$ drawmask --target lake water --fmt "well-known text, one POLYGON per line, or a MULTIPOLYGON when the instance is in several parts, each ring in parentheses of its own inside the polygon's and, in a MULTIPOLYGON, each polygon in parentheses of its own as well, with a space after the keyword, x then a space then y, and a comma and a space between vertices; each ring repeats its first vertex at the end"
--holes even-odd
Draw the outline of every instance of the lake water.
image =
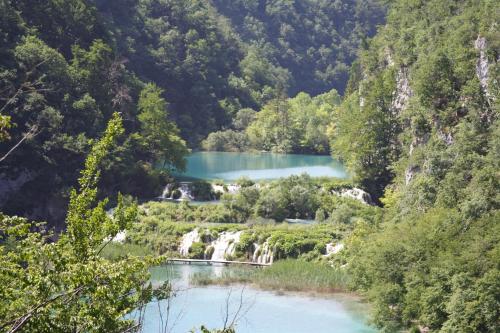
MULTIPOLYGON (((277 293, 258 290, 249 287, 237 286, 211 286, 195 287, 189 284, 189 275, 198 272, 209 272, 213 274, 219 274, 231 267, 225 267, 194 265, 169 265, 152 269, 152 278, 153 284, 159 284, 169 277, 178 291, 177 296, 170 301, 169 321, 167 332, 176 333, 185 333, 204 325, 211 329, 222 328, 226 312, 230 312, 230 319, 238 309, 239 304, 243 304, 236 328, 237 333, 277 333, 281 332, 294 333, 371 333, 376 331, 365 324, 366 318, 366 305, 360 303, 349 296, 316 297, 293 294, 278 295, 277 293), (229 303, 229 311, 224 310, 229 303)), ((146 306, 144 321, 144 333, 160 333, 159 328, 163 320, 164 327, 167 317, 165 313, 160 318, 157 301, 146 306)), ((166 301, 160 304, 164 310, 167 305, 166 301)))
POLYGON ((330 156, 306 155, 292 154, 250 153, 214 152, 196 152, 187 157, 187 167, 186 172, 179 176, 186 178, 191 178, 208 180, 221 179, 227 182, 233 181, 243 176, 247 177, 254 180, 266 180, 273 179, 306 173, 313 177, 329 177, 346 178, 348 175, 345 169, 341 163, 330 156))

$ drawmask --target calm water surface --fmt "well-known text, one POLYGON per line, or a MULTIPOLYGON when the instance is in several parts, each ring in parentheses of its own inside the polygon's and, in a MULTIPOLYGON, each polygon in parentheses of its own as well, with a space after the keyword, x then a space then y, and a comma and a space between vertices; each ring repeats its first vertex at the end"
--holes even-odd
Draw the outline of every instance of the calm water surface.
POLYGON ((313 177, 320 177, 325 176, 330 177, 345 178, 348 176, 346 171, 341 163, 330 156, 304 155, 293 154, 249 153, 215 152, 196 152, 187 157, 187 171, 180 176, 187 178, 193 178, 209 180, 216 179, 221 179, 225 181, 233 181, 243 176, 248 177, 254 180, 266 180, 273 179, 306 173, 313 177))
MULTIPOLYGON (((217 275, 231 267, 223 267, 188 265, 171 265, 153 268, 152 273, 153 283, 158 284, 168 278, 174 283, 174 287, 179 290, 176 297, 171 301, 171 308, 169 316, 169 332, 176 333, 185 333, 203 324, 212 329, 222 327, 227 300, 230 292, 229 303, 229 313, 233 314, 239 306, 240 294, 243 300, 242 315, 237 324, 237 333, 277 333, 281 332, 294 333, 371 333, 376 331, 365 324, 366 318, 366 306, 347 296, 323 297, 314 297, 292 294, 280 295, 243 286, 221 287, 214 286, 196 287, 189 284, 189 275, 198 272, 210 272, 217 275)), ((157 333, 161 322, 157 303, 153 302, 146 307, 144 333, 157 333)), ((167 316, 163 315, 164 323, 167 316)), ((166 308, 166 302, 161 305, 166 308)))

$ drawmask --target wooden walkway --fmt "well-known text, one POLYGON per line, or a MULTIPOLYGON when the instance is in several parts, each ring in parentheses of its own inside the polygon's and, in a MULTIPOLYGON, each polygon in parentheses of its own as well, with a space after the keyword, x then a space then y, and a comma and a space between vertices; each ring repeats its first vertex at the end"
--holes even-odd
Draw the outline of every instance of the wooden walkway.
POLYGON ((269 266, 272 264, 267 264, 251 262, 235 261, 219 260, 215 260, 193 259, 189 259, 176 258, 172 259, 167 259, 167 262, 177 263, 190 264, 202 264, 211 265, 215 264, 230 265, 240 265, 259 266, 263 267, 264 266, 269 266))

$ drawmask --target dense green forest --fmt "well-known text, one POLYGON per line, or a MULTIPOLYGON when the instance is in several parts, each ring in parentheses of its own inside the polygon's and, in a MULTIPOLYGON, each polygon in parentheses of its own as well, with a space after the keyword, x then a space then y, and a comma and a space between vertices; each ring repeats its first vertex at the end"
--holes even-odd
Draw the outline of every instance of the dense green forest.
POLYGON ((214 0, 213 4, 224 15, 229 18, 241 38, 248 46, 243 74, 257 78, 266 73, 257 71, 261 67, 284 73, 285 82, 278 82, 289 88, 288 93, 293 96, 300 92, 316 95, 334 88, 342 94, 348 78, 350 64, 355 58, 360 42, 364 43, 368 36, 374 35, 376 26, 384 21, 385 9, 380 2, 371 0, 359 1, 352 0, 342 1, 314 0, 293 1, 245 0, 214 0), (270 65, 254 63, 258 58, 265 59, 270 65))
MULTIPOLYGON (((182 168, 187 147, 196 147, 210 132, 230 128, 241 110, 247 108, 258 110, 272 100, 303 90, 315 94, 327 91, 334 87, 343 92, 347 78, 347 71, 366 35, 374 33, 376 25, 383 21, 384 7, 373 2, 355 1, 330 2, 317 0, 304 2, 274 1, 132 0, 109 1, 95 0, 45 1, 41 2, 0 0, 0 106, 3 117, 1 151, 7 155, 0 166, 2 175, 1 205, 6 212, 62 222, 70 186, 75 184, 77 173, 91 142, 102 132, 113 111, 122 112, 125 130, 118 147, 111 154, 102 175, 102 191, 112 195, 118 191, 141 197, 155 197, 167 181, 169 169, 182 168), (154 169, 160 162, 167 166, 163 172, 154 169)), ((311 150, 328 151, 325 138, 308 138, 313 141, 311 150)), ((288 144, 274 150, 289 151, 288 144)))
POLYGON ((366 291, 375 306, 375 323, 389 332, 402 327, 424 328, 441 332, 498 332, 500 300, 500 211, 500 162, 498 61, 500 56, 500 43, 498 25, 500 7, 496 1, 463 0, 405 1, 392 1, 386 24, 378 33, 356 63, 331 138, 333 152, 343 158, 359 179, 372 194, 380 195, 384 208, 384 222, 380 225, 361 224, 353 233, 349 249, 350 267, 356 288, 366 291))
POLYGON ((269 102, 258 112, 248 108, 239 110, 232 123, 232 128, 210 133, 202 143, 204 149, 210 151, 267 151, 279 153, 299 153, 328 154, 330 151, 327 133, 330 125, 335 118, 335 110, 341 102, 341 98, 335 89, 314 97, 302 92, 293 98, 277 97, 269 102))

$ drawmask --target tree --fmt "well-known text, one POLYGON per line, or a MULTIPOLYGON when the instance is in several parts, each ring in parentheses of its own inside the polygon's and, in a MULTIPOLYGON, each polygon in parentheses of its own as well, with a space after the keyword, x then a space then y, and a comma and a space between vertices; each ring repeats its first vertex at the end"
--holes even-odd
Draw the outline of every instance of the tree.
POLYGON ((145 86, 140 95, 138 104, 139 112, 138 119, 141 125, 141 135, 146 145, 154 158, 154 162, 161 162, 165 166, 170 168, 181 169, 185 168, 185 162, 184 157, 188 154, 188 150, 185 141, 179 137, 179 131, 176 125, 168 120, 167 105, 166 101, 161 96, 163 91, 154 84, 150 83, 145 86))
POLYGON ((123 318, 126 314, 148 302, 152 296, 152 288, 148 283, 148 267, 156 261, 149 259, 128 258, 114 262, 101 258, 100 253, 119 231, 126 230, 136 218, 137 210, 135 206, 125 206, 121 196, 111 217, 105 211, 107 200, 97 201, 97 186, 100 164, 119 135, 123 133, 120 115, 114 114, 102 138, 94 144, 80 175, 78 190, 72 190, 66 221, 68 230, 60 234, 56 241, 49 241, 54 236, 45 230, 43 224, 29 222, 25 219, 0 215, 0 263, 3 268, 0 273, 0 329, 10 332, 62 332, 75 331, 98 332, 126 332, 138 327, 140 323, 123 318))

